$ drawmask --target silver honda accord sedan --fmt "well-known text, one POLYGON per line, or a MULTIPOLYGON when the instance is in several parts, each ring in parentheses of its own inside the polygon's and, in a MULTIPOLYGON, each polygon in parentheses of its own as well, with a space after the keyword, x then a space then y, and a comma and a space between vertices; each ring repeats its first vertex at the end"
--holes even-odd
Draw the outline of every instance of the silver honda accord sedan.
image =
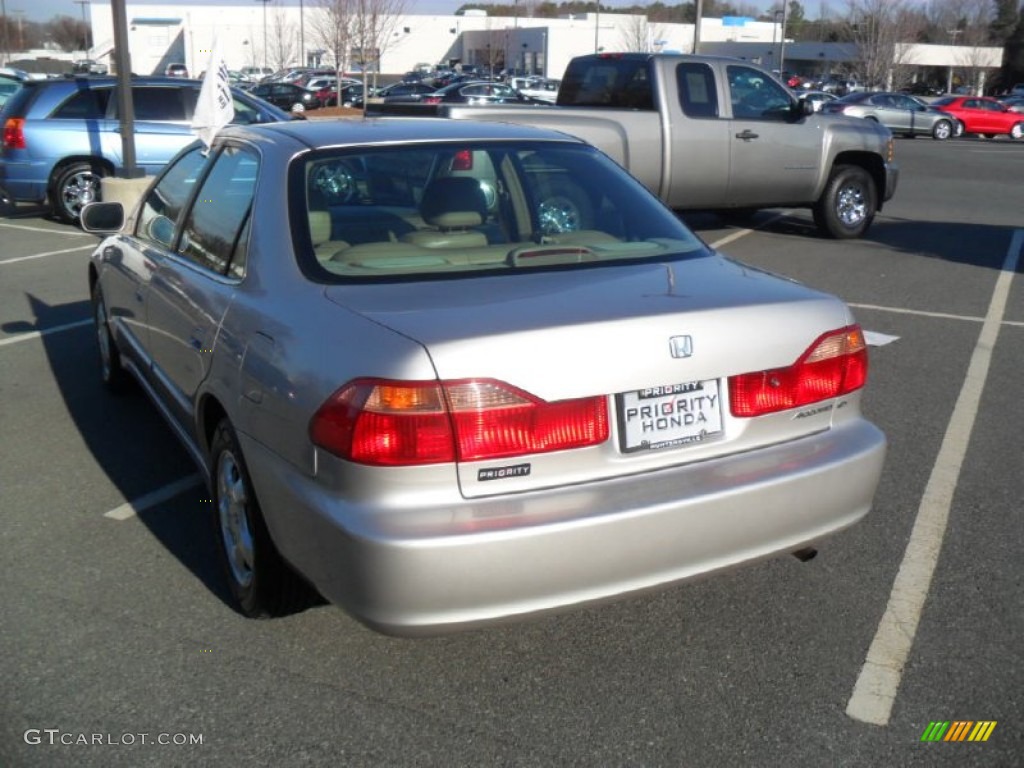
POLYGON ((778 553, 809 553, 816 542, 866 516, 882 470, 886 438, 860 412, 868 365, 864 335, 841 300, 731 260, 709 248, 653 196, 602 153, 574 138, 529 127, 437 119, 383 118, 375 120, 298 122, 227 128, 207 153, 199 143, 178 154, 127 216, 119 203, 92 203, 82 217, 87 230, 109 234, 91 257, 89 275, 102 379, 116 393, 132 380, 149 395, 206 476, 214 500, 211 524, 227 581, 242 614, 276 615, 304 608, 318 592, 379 632, 432 635, 638 593, 778 553))

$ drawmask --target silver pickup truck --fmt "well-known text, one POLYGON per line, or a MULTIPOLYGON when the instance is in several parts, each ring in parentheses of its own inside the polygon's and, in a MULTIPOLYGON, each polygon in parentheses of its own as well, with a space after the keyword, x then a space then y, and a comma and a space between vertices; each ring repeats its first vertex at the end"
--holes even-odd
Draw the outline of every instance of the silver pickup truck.
POLYGON ((893 196, 898 176, 891 131, 871 121, 814 113, 764 70, 742 60, 720 57, 663 54, 615 53, 576 57, 567 67, 555 107, 523 106, 438 105, 432 109, 441 117, 527 123, 575 134, 600 148, 674 209, 744 212, 767 207, 809 207, 820 230, 834 239, 861 237, 884 202, 893 196))

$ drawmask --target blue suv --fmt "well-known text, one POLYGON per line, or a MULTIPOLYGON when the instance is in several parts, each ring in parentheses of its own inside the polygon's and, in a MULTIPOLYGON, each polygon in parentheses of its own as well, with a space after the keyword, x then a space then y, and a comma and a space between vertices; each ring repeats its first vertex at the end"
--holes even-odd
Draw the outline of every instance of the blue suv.
MULTIPOLYGON (((76 222, 83 204, 99 198, 101 178, 114 175, 122 168, 122 146, 118 109, 116 77, 71 77, 64 79, 25 82, 0 111, 3 134, 0 150, 0 186, 14 202, 42 202, 48 199, 55 216, 67 222, 76 222)), ((202 81, 155 77, 136 77, 131 80, 135 119, 135 149, 138 166, 148 175, 156 174, 177 152, 196 138, 190 125, 202 81)), ((293 116, 241 90, 234 89, 235 125, 287 121, 293 116)))

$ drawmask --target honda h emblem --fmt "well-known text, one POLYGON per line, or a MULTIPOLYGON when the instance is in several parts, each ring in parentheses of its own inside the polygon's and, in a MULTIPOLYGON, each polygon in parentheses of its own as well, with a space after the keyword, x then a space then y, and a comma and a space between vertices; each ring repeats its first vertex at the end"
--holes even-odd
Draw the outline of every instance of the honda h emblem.
POLYGON ((674 336, 669 338, 671 355, 675 358, 686 358, 691 356, 693 352, 693 346, 692 337, 688 335, 674 336))

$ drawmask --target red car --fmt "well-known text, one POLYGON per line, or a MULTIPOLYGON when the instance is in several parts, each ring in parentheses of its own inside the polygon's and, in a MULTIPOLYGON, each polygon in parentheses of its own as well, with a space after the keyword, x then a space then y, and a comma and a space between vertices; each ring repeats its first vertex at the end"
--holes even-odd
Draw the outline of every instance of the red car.
POLYGON ((964 126, 962 133, 979 135, 989 137, 1000 134, 1005 134, 1016 140, 1024 139, 1024 115, 1010 110, 995 99, 986 97, 962 96, 949 96, 933 101, 930 105, 952 115, 964 126))

